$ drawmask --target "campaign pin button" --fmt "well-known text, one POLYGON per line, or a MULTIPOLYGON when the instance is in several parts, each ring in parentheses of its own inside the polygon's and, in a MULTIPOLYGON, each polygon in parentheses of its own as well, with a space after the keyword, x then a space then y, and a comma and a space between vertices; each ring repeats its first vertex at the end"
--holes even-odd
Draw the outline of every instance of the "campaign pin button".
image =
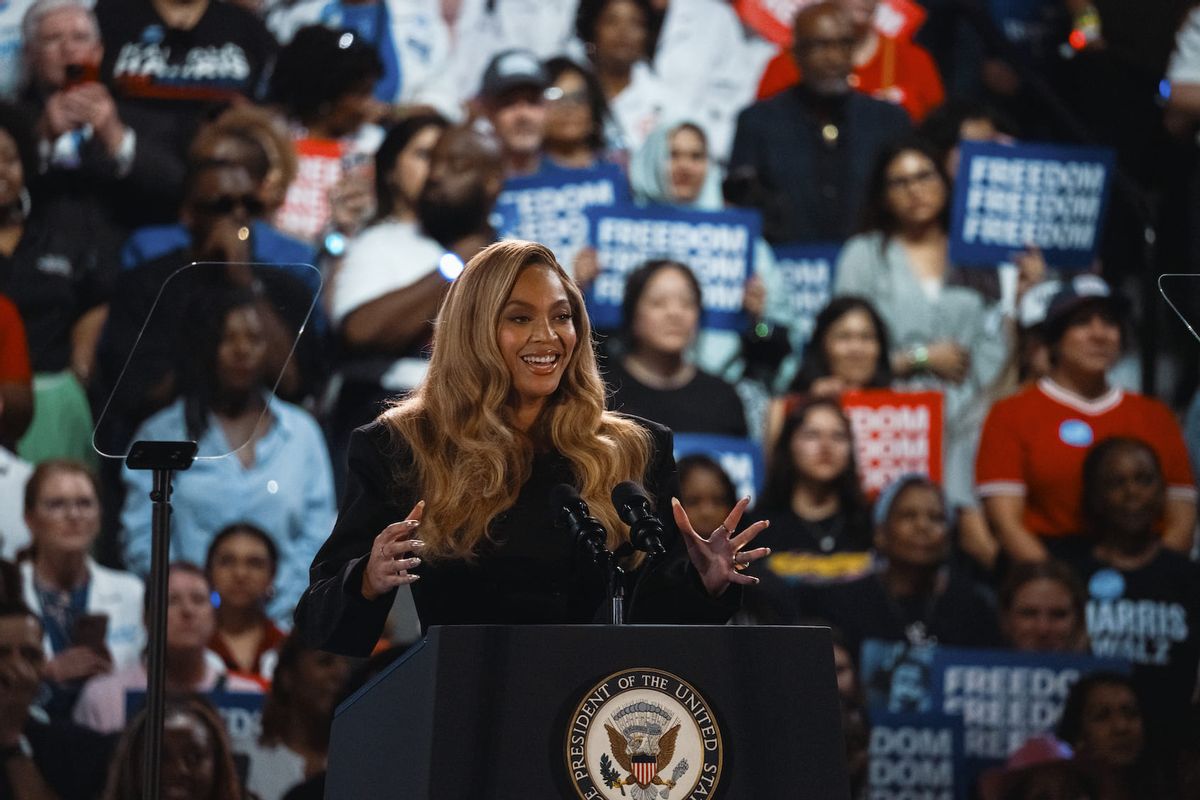
POLYGON ((1112 569, 1102 569, 1094 574, 1089 580, 1088 587, 1090 596, 1096 599, 1105 600, 1117 599, 1123 596, 1125 589, 1125 580, 1121 573, 1112 569))
POLYGON ((1077 419, 1072 419, 1062 422, 1059 428, 1059 436, 1061 441, 1068 445, 1076 447, 1090 447, 1094 440, 1094 433, 1091 427, 1087 422, 1077 419))

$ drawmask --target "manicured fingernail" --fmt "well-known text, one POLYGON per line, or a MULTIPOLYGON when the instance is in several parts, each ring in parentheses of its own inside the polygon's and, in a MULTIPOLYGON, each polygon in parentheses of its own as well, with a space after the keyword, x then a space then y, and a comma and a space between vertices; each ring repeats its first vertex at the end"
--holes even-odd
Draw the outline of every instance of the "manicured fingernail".
POLYGON ((418 509, 419 508, 424 508, 426 504, 424 500, 420 500, 417 504, 418 509))
POLYGON ((411 545, 414 549, 424 548, 425 544, 423 540, 412 540, 411 545))
POLYGON ((423 562, 419 557, 414 557, 410 559, 411 566, 414 567, 418 566, 423 562))
POLYGON ((407 525, 411 528, 416 528, 420 524, 418 520, 408 520, 407 525))
POLYGON ((761 579, 752 576, 753 578, 753 583, 756 585, 761 583, 761 579))
POLYGON ((678 507, 681 505, 677 498, 673 497, 672 496, 671 501, 673 507, 678 507))
POLYGON ((419 580, 420 580, 421 576, 417 574, 410 574, 409 577, 410 578, 410 582, 415 582, 419 580))

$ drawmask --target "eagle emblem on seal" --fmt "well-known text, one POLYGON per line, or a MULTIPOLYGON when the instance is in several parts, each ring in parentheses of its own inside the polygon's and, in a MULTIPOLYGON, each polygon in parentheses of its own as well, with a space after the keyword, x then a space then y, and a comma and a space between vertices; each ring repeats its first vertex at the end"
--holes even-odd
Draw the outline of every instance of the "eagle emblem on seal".
POLYGON ((632 800, 652 800, 656 797, 666 798, 689 767, 686 759, 681 759, 674 767, 669 779, 659 775, 670 766, 674 756, 680 727, 669 711, 654 703, 638 701, 618 709, 604 726, 607 733, 612 757, 627 774, 623 777, 604 758, 601 763, 603 780, 609 788, 618 788, 625 796, 625 787, 629 787, 632 800))

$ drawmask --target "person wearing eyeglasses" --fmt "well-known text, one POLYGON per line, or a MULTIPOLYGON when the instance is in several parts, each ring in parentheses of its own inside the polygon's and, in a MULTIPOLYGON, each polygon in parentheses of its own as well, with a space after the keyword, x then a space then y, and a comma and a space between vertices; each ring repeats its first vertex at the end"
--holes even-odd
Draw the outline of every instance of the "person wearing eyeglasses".
POLYGON ((137 662, 144 640, 142 617, 143 582, 134 575, 100 566, 88 553, 101 528, 101 508, 95 477, 83 463, 66 460, 47 460, 37 466, 26 484, 24 503, 25 520, 32 537, 27 557, 19 563, 25 602, 39 616, 44 632, 43 641, 47 659, 45 674, 53 692, 48 711, 66 718, 86 678, 137 662))
POLYGON ((560 56, 545 61, 544 65, 549 81, 545 94, 546 103, 543 170, 554 167, 583 169, 593 167, 602 162, 612 161, 615 154, 608 150, 604 129, 611 124, 611 115, 605 95, 595 74, 589 68, 566 57, 560 56))

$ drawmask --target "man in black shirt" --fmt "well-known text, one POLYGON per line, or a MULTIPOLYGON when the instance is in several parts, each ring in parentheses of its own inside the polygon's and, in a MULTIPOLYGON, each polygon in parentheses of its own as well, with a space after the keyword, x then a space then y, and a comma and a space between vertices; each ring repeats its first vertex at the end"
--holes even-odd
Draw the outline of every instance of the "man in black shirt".
POLYGON ((754 175, 769 199, 761 200, 764 213, 778 219, 780 228, 770 235, 780 241, 834 241, 848 238, 856 227, 869 172, 881 146, 905 133, 911 125, 903 109, 852 90, 848 81, 853 66, 852 55, 856 39, 852 21, 837 4, 825 2, 803 9, 794 20, 794 57, 803 74, 800 85, 751 106, 740 114, 729 164, 730 174, 754 175))

